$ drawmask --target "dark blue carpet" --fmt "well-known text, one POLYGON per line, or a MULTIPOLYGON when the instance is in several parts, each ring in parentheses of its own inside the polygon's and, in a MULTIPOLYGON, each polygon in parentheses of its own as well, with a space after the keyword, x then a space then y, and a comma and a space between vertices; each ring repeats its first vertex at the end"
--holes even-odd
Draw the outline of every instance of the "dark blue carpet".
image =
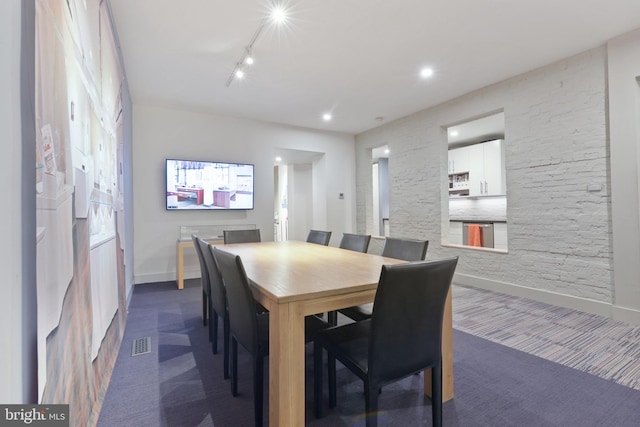
MULTIPOLYGON (((222 354, 213 355, 200 316, 200 290, 198 280, 186 281, 184 291, 176 290, 175 282, 137 285, 131 302, 125 335, 97 426, 170 426, 181 427, 202 426, 233 427, 253 425, 253 401, 250 359, 244 352, 240 353, 240 396, 231 397, 229 382, 222 378, 222 354), (151 354, 130 357, 132 339, 151 336, 151 354)), ((444 426, 495 427, 513 426, 552 427, 637 427, 640 423, 640 392, 588 374, 454 330, 454 353, 455 399, 444 405, 444 426)), ((416 375, 384 388, 380 398, 379 426, 431 426, 431 401, 422 394, 423 375, 416 375)), ((364 398, 361 381, 338 364, 338 407, 328 410, 325 390, 325 418, 314 420, 312 408, 312 372, 311 343, 307 347, 307 426, 364 426, 364 398)), ((268 420, 268 405, 265 405, 265 420, 268 420)))

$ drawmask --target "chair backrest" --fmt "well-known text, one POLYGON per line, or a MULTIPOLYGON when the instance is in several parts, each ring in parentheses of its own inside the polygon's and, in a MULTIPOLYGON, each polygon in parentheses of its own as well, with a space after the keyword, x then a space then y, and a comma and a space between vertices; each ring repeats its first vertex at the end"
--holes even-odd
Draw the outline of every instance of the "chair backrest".
POLYGON ((371 237, 371 235, 362 235, 354 234, 344 233, 339 246, 341 248, 359 252, 366 253, 368 249, 371 237))
POLYGON ((226 292, 230 325, 230 330, 239 343, 248 350, 251 354, 257 354, 258 348, 258 327, 256 313, 256 304, 252 294, 243 264, 240 257, 214 247, 212 251, 223 280, 226 292))
POLYGON ((261 242, 260 229, 247 229, 243 230, 223 230, 224 240, 224 244, 240 243, 261 242))
POLYGON ((397 379, 438 363, 441 359, 441 349, 443 318, 446 299, 457 263, 457 257, 435 261, 425 261, 403 264, 383 266, 378 287, 376 293, 371 321, 371 335, 369 345, 369 375, 377 381, 382 382, 397 379))
POLYGON ((428 245, 428 241, 421 240, 405 239, 394 238, 386 237, 381 256, 413 262, 414 261, 420 261, 425 259, 428 245))
POLYGON ((210 294, 210 282, 209 277, 202 250, 198 242, 199 239, 196 234, 192 234, 192 240, 198 257, 201 273, 202 288, 204 292, 208 295, 210 294))
POLYGON ((327 246, 329 243, 332 232, 330 231, 321 231, 320 230, 310 230, 306 240, 308 242, 322 245, 327 246))
POLYGON ((212 254, 210 245, 205 241, 201 239, 198 239, 198 245, 202 253, 208 274, 209 280, 211 303, 215 311, 219 316, 224 317, 226 312, 226 293, 223 285, 221 276, 212 254))

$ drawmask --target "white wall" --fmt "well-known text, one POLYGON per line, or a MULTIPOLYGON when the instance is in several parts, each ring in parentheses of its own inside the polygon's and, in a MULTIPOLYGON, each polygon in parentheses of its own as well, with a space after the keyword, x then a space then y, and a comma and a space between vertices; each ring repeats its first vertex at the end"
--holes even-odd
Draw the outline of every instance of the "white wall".
MULTIPOLYGON (((0 2, 0 51, 2 59, 0 63, 0 93, 6 94, 0 97, 0 139, 6 141, 0 163, 4 177, 14 184, 18 184, 21 173, 21 132, 20 107, 20 80, 19 76, 20 56, 20 0, 12 0, 0 2)), ((8 238, 8 244, 2 245, 0 256, 0 266, 5 275, 6 279, 0 289, 0 324, 5 325, 15 324, 16 319, 22 319, 22 305, 21 242, 20 227, 21 221, 19 209, 0 209, 2 234, 8 238)), ((23 388, 21 373, 23 365, 20 328, 1 327, 3 347, 1 354, 0 375, 4 383, 0 390, 0 401, 8 403, 22 403, 23 388)), ((20 185, 8 185, 5 189, 8 193, 5 200, 20 201, 20 185)))
POLYGON ((289 174, 289 186, 288 190, 289 194, 289 207, 288 211, 289 219, 289 240, 305 240, 309 230, 312 226, 313 222, 313 203, 312 164, 293 164, 288 166, 289 174))
POLYGON ((627 320, 635 319, 640 306, 640 262, 640 222, 639 206, 640 154, 638 147, 640 143, 640 84, 638 80, 640 75, 640 29, 609 41, 608 46, 609 107, 612 199, 614 277, 615 289, 615 317, 627 320))
MULTIPOLYGON (((344 232, 351 232, 355 225, 355 184, 353 172, 355 161, 354 139, 352 135, 309 130, 237 118, 134 104, 133 117, 134 274, 136 283, 176 280, 176 244, 180 225, 224 224, 256 224, 261 230, 263 240, 273 240, 274 163, 275 147, 324 153, 318 166, 314 165, 313 179, 314 197, 314 227, 330 229, 339 236, 344 232), (255 163, 255 209, 251 211, 201 211, 193 212, 165 210, 165 189, 164 164, 167 157, 172 158, 201 159, 255 163), (344 200, 337 199, 340 192, 345 194, 344 200)), ((194 255, 185 260, 185 276, 190 277, 198 274, 194 255)))
MULTIPOLYGON (((0 1, 0 83, 0 138, 3 148, 0 165, 5 182, 3 197, 5 201, 12 201, 5 208, 0 210, 0 225, 2 234, 6 240, 0 251, 0 267, 4 278, 0 290, 0 340, 2 346, 0 353, 0 376, 2 383, 0 387, 0 402, 7 404, 16 403, 35 403, 37 398, 36 360, 35 297, 35 192, 34 155, 23 157, 23 153, 35 152, 33 144, 23 144, 21 110, 33 107, 31 103, 24 105, 21 101, 21 32, 23 23, 27 32, 35 27, 33 16, 23 22, 21 14, 22 5, 27 15, 34 13, 34 2, 17 0, 0 1)), ((33 46, 24 53, 33 53, 33 46)), ((25 73, 26 79, 33 73, 25 73)), ((32 38, 27 42, 34 43, 32 38)))
MULTIPOLYGON (((474 92, 436 107, 412 115, 356 136, 358 205, 370 210, 369 193, 370 149, 385 144, 390 145, 391 236, 418 237, 430 240, 427 258, 460 255, 456 276, 456 281, 584 310, 614 316, 620 302, 614 296, 620 289, 614 286, 612 230, 607 121, 607 49, 603 46, 474 92), (448 211, 446 126, 502 110, 505 114, 506 128, 505 146, 507 191, 508 255, 448 248, 441 245, 441 231, 446 229, 448 211), (591 183, 601 191, 587 191, 591 183)), ((640 323, 640 305, 634 300, 626 300, 629 317, 640 323)), ((358 229, 368 228, 369 216, 358 213, 358 229)), ((638 232, 632 235, 637 244, 638 232)))

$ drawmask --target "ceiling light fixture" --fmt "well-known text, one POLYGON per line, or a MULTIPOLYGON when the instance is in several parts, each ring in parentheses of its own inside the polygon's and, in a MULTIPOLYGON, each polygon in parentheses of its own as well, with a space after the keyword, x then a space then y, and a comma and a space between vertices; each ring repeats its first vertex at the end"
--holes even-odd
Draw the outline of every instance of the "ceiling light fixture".
POLYGON ((330 121, 332 117, 331 114, 327 113, 325 113, 322 118, 323 118, 324 121, 330 121))
POLYGON ((422 78, 426 78, 431 77, 434 73, 433 69, 431 68, 425 68, 421 70, 420 74, 422 78))
POLYGON ((287 19, 287 12, 284 6, 276 4, 272 8, 270 13, 270 17, 274 22, 279 24, 285 22, 287 19))
POLYGON ((244 59, 244 63, 248 65, 252 65, 254 62, 253 56, 252 55, 251 48, 247 48, 246 50, 246 54, 244 59))
POLYGON ((287 20, 288 14, 286 8, 281 4, 273 4, 270 8, 268 15, 262 20, 253 35, 248 45, 246 46, 242 55, 236 64, 226 83, 226 87, 229 87, 236 78, 240 79, 244 77, 244 65, 252 65, 254 62, 254 58, 252 52, 254 45, 258 39, 266 25, 271 22, 277 25, 283 25, 287 20))

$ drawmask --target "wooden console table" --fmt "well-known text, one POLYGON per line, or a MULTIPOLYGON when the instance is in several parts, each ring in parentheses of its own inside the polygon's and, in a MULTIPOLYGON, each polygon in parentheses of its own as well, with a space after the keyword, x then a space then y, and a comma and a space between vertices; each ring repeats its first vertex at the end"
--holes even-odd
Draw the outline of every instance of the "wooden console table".
MULTIPOLYGON (((177 285, 178 289, 184 289, 184 250, 187 248, 195 248, 192 239, 184 240, 178 239, 177 242, 177 285)), ((223 237, 216 237, 214 238, 205 238, 204 240, 211 244, 223 244, 223 237)))

